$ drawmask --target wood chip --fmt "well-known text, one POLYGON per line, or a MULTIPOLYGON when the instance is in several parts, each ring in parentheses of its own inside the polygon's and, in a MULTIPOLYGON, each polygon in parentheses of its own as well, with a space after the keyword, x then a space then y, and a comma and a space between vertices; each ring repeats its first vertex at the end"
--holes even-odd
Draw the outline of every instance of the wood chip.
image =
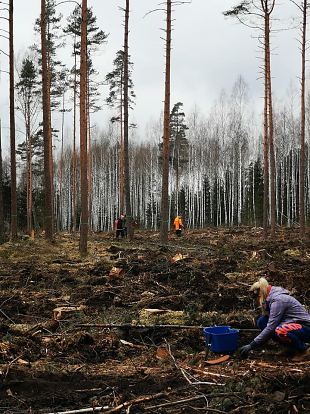
POLYGON ((144 309, 145 312, 152 314, 161 314, 165 313, 170 312, 170 310, 156 309, 144 309))
POLYGON ((113 267, 112 267, 111 271, 110 269, 109 277, 113 279, 114 278, 118 278, 122 277, 125 272, 123 268, 113 267))
POLYGON ((176 254, 171 260, 173 264, 174 263, 185 259, 188 258, 188 255, 183 255, 180 253, 176 254))
POLYGON ((24 360, 20 358, 15 361, 20 365, 22 365, 30 367, 31 365, 29 361, 24 360))
POLYGON ((167 348, 163 347, 158 347, 156 351, 156 358, 160 360, 166 360, 170 358, 169 351, 168 352, 167 348))
POLYGON ((144 348, 144 346, 142 345, 138 345, 124 340, 120 339, 120 343, 123 345, 128 346, 131 348, 144 348))
POLYGON ((78 306, 58 307, 53 310, 53 316, 54 320, 58 321, 64 318, 64 316, 68 316, 68 315, 81 312, 85 313, 85 312, 87 308, 85 305, 82 305, 78 306))

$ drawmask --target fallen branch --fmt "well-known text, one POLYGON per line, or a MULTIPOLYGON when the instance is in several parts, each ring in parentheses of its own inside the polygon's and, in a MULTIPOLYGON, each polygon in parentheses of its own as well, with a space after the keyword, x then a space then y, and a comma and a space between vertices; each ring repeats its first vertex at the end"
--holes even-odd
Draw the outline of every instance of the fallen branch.
POLYGON ((197 381, 197 379, 190 374, 188 373, 182 368, 178 365, 171 351, 170 343, 169 345, 166 340, 167 348, 168 352, 176 368, 178 369, 189 384, 194 386, 201 385, 223 386, 226 384, 218 383, 203 381, 197 381), (192 377, 192 379, 188 378, 191 377, 192 377))
POLYGON ((107 328, 114 329, 112 328, 127 329, 202 329, 202 327, 201 326, 181 325, 148 325, 116 324, 77 324, 76 327, 83 328, 107 328))
POLYGON ((15 324, 15 322, 7 315, 6 314, 1 308, 0 310, 1 314, 12 323, 15 324))
MULTIPOLYGON (((136 324, 138 325, 130 324, 97 324, 93 323, 95 324, 79 324, 75 325, 76 327, 81 328, 109 328, 111 329, 116 328, 123 329, 121 328, 128 329, 197 329, 203 329, 204 327, 205 326, 185 325, 144 325, 136 324)), ((242 332, 260 332, 260 330, 258 329, 238 328, 234 328, 232 329, 237 329, 242 332)))
POLYGON ((107 409, 110 408, 105 406, 103 407, 94 407, 82 409, 76 410, 67 411, 59 412, 54 411, 51 413, 47 413, 50 414, 79 414, 86 413, 99 412, 107 409))
POLYGON ((7 368, 6 366, 6 371, 3 378, 3 381, 5 381, 8 375, 10 368, 14 363, 15 362, 19 359, 22 358, 23 354, 22 354, 18 356, 8 363, 7 368))
POLYGON ((239 413, 242 409, 242 413, 244 409, 252 408, 258 405, 259 403, 260 405, 260 402, 256 402, 256 403, 250 405, 246 405, 240 406, 230 411, 230 413, 239 413))
MULTIPOLYGON (((170 406, 178 405, 202 399, 211 398, 223 397, 235 395, 241 393, 236 393, 230 392, 232 393, 216 393, 206 394, 189 398, 181 400, 179 400, 171 402, 163 403, 159 405, 147 407, 144 408, 144 411, 158 410, 156 409, 161 408, 162 408, 170 406)), ((206 408, 206 413, 208 411, 207 410, 212 411, 216 410, 214 409, 206 408)), ((217 410, 217 412, 223 412, 218 410, 217 410)))
POLYGON ((226 375, 212 372, 190 367, 187 367, 187 369, 195 372, 199 374, 206 375, 208 375, 218 377, 229 378, 233 378, 230 376, 226 375))
POLYGON ((154 399, 162 397, 167 396, 167 393, 165 392, 161 392, 150 396, 142 397, 137 398, 126 402, 119 405, 107 411, 105 411, 106 414, 110 414, 117 413, 124 409, 128 408, 129 406, 136 405, 142 402, 145 402, 150 401, 154 399))

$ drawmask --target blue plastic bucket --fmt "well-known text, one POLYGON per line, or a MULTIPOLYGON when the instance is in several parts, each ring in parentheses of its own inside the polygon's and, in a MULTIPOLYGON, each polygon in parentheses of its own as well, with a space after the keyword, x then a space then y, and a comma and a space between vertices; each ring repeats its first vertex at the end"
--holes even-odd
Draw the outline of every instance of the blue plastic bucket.
POLYGON ((239 336, 239 330, 230 328, 230 326, 215 326, 213 327, 207 327, 203 328, 205 339, 206 344, 212 352, 223 353, 233 352, 237 349, 239 336))

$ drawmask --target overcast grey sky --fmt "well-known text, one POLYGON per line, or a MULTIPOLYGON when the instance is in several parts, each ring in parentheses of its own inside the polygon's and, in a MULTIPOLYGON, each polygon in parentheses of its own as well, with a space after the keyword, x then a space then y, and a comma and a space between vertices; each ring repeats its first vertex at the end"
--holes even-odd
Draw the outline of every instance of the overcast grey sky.
MULTIPOLYGON (((206 113, 223 88, 229 91, 238 76, 242 75, 250 87, 250 94, 257 107, 262 95, 262 82, 259 78, 259 50, 255 32, 223 16, 222 12, 236 4, 238 0, 192 0, 192 4, 186 4, 175 8, 173 40, 171 83, 172 87, 171 104, 182 100, 186 114, 196 105, 206 113)), ((130 51, 134 65, 134 79, 137 102, 133 116, 140 127, 139 134, 143 137, 143 130, 148 120, 158 118, 163 107, 164 85, 164 41, 159 38, 165 34, 160 29, 164 27, 164 12, 157 12, 144 17, 145 13, 157 7, 162 0, 131 0, 130 33, 130 51)), ((123 15, 118 7, 124 5, 124 0, 87 0, 98 19, 98 25, 109 35, 107 44, 97 53, 96 64, 102 80, 112 68, 112 62, 117 51, 123 46, 123 15)), ((292 80, 298 86, 298 78, 300 67, 297 39, 298 31, 291 30, 277 33, 273 37, 273 53, 272 61, 274 93, 281 98, 285 94, 292 80)), ((15 0, 15 55, 22 57, 26 50, 35 40, 33 28, 35 19, 40 14, 40 0, 15 0)), ((0 85, 1 89, 0 108, 3 125, 7 124, 8 103, 6 98, 7 82, 7 74, 1 74, 0 85)), ((288 24, 287 17, 293 13, 299 15, 288 0, 278 0, 275 15, 280 18, 285 17, 282 27, 288 24)), ((96 122, 99 127, 103 127, 110 115, 105 106, 102 111, 96 115, 96 122)), ((74 4, 67 3, 59 6, 58 10, 66 16, 73 10, 74 4)), ((0 58, 1 69, 7 69, 7 58, 1 53, 0 58)), ((62 50, 62 56, 70 56, 71 48, 62 50)), ((5 40, 1 39, 1 49, 8 50, 5 40)), ((1 19, 3 28, 6 23, 1 19)), ((4 138, 9 134, 4 131, 4 138)))

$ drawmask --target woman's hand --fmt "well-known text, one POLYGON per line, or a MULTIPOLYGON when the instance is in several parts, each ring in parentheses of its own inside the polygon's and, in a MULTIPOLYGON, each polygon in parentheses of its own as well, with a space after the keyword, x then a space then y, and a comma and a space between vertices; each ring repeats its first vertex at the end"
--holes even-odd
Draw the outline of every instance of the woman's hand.
POLYGON ((239 350, 241 357, 246 358, 251 350, 252 350, 252 348, 250 344, 246 345, 240 348, 239 350))

